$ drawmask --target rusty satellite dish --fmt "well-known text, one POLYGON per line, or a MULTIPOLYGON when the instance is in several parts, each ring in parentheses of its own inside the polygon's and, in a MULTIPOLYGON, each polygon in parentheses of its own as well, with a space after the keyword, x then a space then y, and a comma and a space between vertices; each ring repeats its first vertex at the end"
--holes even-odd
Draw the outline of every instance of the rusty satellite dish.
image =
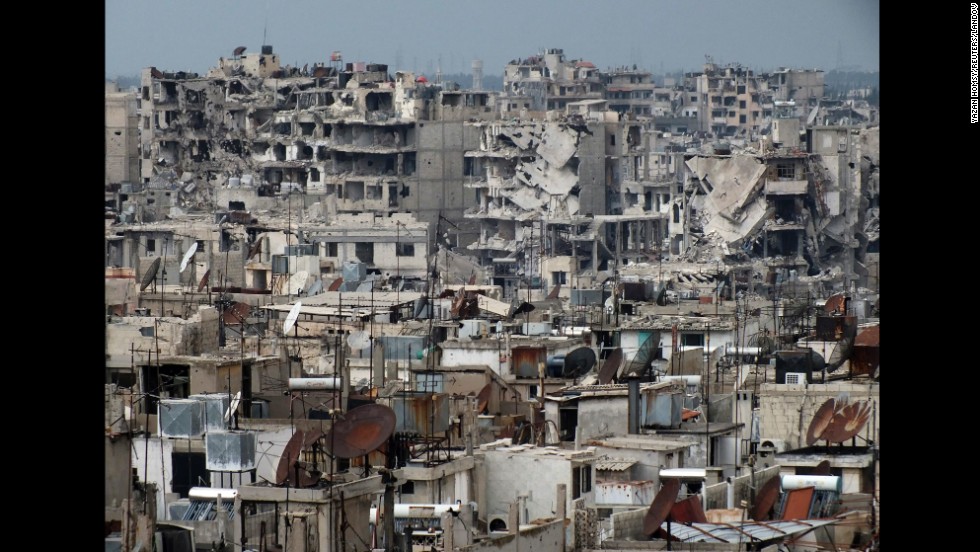
POLYGON ((578 378, 588 373, 596 363, 596 353, 589 347, 581 347, 572 351, 564 358, 563 365, 563 377, 568 378, 578 378))
POLYGON ((245 52, 246 50, 246 46, 238 46, 240 47, 236 47, 233 51, 233 55, 235 56, 239 56, 245 52))
POLYGON ((488 383, 483 387, 477 395, 477 413, 481 414, 487 409, 492 390, 492 384, 488 383))
POLYGON ((142 280, 141 279, 140 291, 145 290, 156 277, 161 264, 161 257, 156 257, 144 274, 142 280))
POLYGON ((824 311, 829 314, 834 313, 845 313, 846 297, 845 293, 837 293, 828 298, 824 306, 824 311))
POLYGON ((867 422, 871 413, 869 402, 863 401, 847 404, 846 398, 830 398, 815 413, 807 432, 806 442, 809 447, 821 439, 830 443, 841 443, 856 436, 867 422))
POLYGON ((780 477, 777 475, 772 477, 762 485, 756 495, 755 503, 751 512, 751 518, 755 521, 766 521, 770 519, 772 510, 778 497, 780 489, 780 477))
POLYGON ((199 292, 203 291, 209 284, 210 269, 205 272, 198 285, 197 290, 199 292))
POLYGON ((338 458, 348 459, 366 455, 380 447, 393 433, 396 423, 396 416, 394 411, 387 406, 379 404, 366 404, 350 410, 343 415, 342 419, 336 420, 324 440, 331 456, 338 458))
POLYGON ((623 361, 623 356, 622 349, 618 347, 613 350, 605 360, 599 370, 598 377, 598 383, 601 385, 609 384, 618 372, 619 368, 623 361))
POLYGON ((849 404, 838 411, 832 419, 829 425, 824 431, 820 438, 831 443, 841 443, 857 435, 868 420, 871 412, 870 405, 865 401, 861 401, 849 404))
POLYGON ((807 431, 806 440, 807 445, 811 446, 819 440, 826 429, 828 428, 835 413, 835 399, 831 398, 826 400, 818 409, 814 415, 807 431))
POLYGON ((649 536, 653 535, 667 518, 676 501, 680 488, 680 479, 668 479, 653 500, 643 520, 643 533, 649 536))
POLYGON ((287 443, 281 455, 276 474, 276 485, 283 485, 288 483, 295 487, 308 487, 316 483, 319 477, 314 475, 310 470, 296 466, 301 463, 302 451, 311 449, 324 434, 315 428, 308 431, 297 430, 287 443))
POLYGON ((339 290, 339 289, 344 282, 343 278, 336 278, 330 285, 327 290, 332 292, 339 290))
POLYGON ((818 465, 814 468, 813 475, 832 475, 831 470, 831 466, 830 461, 825 459, 818 463, 818 465))

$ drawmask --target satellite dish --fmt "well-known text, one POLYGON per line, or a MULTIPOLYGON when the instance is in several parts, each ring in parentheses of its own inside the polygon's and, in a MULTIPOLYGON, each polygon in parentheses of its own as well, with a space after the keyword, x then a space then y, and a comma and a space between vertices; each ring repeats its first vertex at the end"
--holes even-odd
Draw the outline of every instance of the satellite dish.
POLYGON ((194 255, 197 250, 198 246, 196 240, 188 249, 183 257, 179 268, 179 272, 182 273, 191 259, 194 255))
POLYGON ((523 302, 512 312, 511 317, 521 314, 530 312, 536 309, 531 303, 523 302))
POLYGON ((574 350, 564 357, 563 377, 568 378, 577 378, 589 372, 596 365, 596 353, 589 347, 581 347, 574 350))
POLYGON ((780 477, 776 474, 763 484, 757 493, 755 502, 750 515, 753 520, 759 522, 770 520, 772 510, 778 497, 780 489, 780 477))
POLYGON ((200 281, 197 290, 199 292, 203 291, 207 287, 209 283, 210 269, 208 269, 203 276, 200 281))
POLYGON ((492 389, 492 384, 488 383, 483 387, 477 395, 477 414, 481 414, 487 409, 491 395, 492 389))
POLYGON ((641 374, 649 368, 654 354, 659 345, 660 339, 660 335, 659 331, 653 331, 647 338, 624 370, 623 376, 636 373, 641 374))
POLYGON ((339 290, 340 287, 344 282, 343 278, 336 278, 330 285, 328 289, 328 291, 332 291, 331 292, 339 290))
POLYGON ((318 278, 317 277, 304 294, 307 296, 313 296, 323 292, 323 286, 322 279, 318 278))
POLYGON ((610 383, 619 370, 619 368, 623 361, 623 356, 622 349, 618 347, 613 350, 605 360, 599 370, 598 379, 598 383, 601 385, 605 385, 610 383))
POLYGON ((551 292, 548 294, 547 299, 558 299, 561 286, 561 284, 560 283, 555 285, 551 292))
POLYGON ((334 421, 332 426, 324 440, 331 456, 337 458, 348 459, 366 455, 381 446, 393 434, 396 423, 396 414, 390 407, 379 404, 366 404, 352 409, 345 413, 342 418, 334 421))
POLYGON ((829 461, 825 459, 820 462, 813 470, 813 475, 832 475, 831 470, 831 465, 829 461))
POLYGON ((653 535, 667 518, 676 501, 680 488, 680 480, 672 478, 666 480, 662 487, 653 500, 643 520, 643 533, 649 536, 653 535))
POLYGON ((245 51, 246 50, 246 46, 238 46, 240 47, 236 47, 233 51, 233 56, 238 56, 242 55, 245 51))
POLYGON ((807 446, 811 446, 819 440, 824 432, 830 424, 835 412, 835 400, 832 398, 826 400, 818 409, 814 415, 807 431, 806 440, 807 446))
POLYGON ((851 357, 854 341, 850 338, 846 337, 835 343, 826 363, 826 368, 827 372, 835 372, 847 360, 851 357))
POLYGON ((143 277, 141 281, 140 291, 145 290, 154 279, 155 279, 160 267, 161 263, 161 257, 156 257, 147 270, 143 277))
POLYGON ((306 283, 310 272, 303 270, 298 271, 289 278, 287 290, 290 293, 296 293, 297 290, 303 289, 305 290, 307 286, 306 283))
POLYGON ((295 324, 299 315, 301 307, 301 301, 297 301, 293 306, 288 313, 283 325, 283 335, 288 334, 295 324))
POLYGON ((226 422, 230 421, 231 417, 237 410, 240 404, 241 398, 241 390, 235 394, 235 395, 230 402, 229 408, 225 412, 224 418, 226 422))
POLYGON ((857 435, 864 426, 870 417, 871 411, 870 404, 865 401, 859 401, 854 403, 849 404, 837 412, 831 420, 829 425, 824 431, 820 438, 831 443, 841 443, 857 435))
POLYGON ((306 469, 297 469, 296 465, 302 456, 302 451, 311 448, 323 435, 322 431, 315 429, 305 430, 297 430, 288 441, 281 455, 276 472, 276 485, 282 485, 290 483, 295 487, 308 487, 316 483, 317 479, 306 469))
POLYGON ((370 346, 370 334, 366 331, 361 330, 350 333, 347 338, 347 343, 352 350, 361 350, 370 346))

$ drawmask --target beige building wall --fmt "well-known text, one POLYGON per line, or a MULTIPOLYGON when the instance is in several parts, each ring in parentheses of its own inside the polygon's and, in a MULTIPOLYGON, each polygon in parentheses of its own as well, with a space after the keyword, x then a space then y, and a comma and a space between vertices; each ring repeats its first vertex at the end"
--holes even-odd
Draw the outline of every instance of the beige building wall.
POLYGON ((105 91, 105 146, 106 152, 105 185, 127 182, 138 182, 140 178, 139 167, 139 136, 136 92, 119 91, 116 83, 107 81, 105 91))
POLYGON ((858 445, 865 445, 863 438, 869 438, 878 441, 878 435, 871 436, 872 428, 877 435, 880 424, 880 389, 877 383, 863 383, 842 382, 836 383, 802 385, 764 384, 760 386, 760 437, 762 441, 778 439, 783 441, 788 449, 805 447, 808 428, 818 408, 827 400, 846 393, 851 403, 859 401, 868 401, 872 403, 872 414, 864 428, 859 432, 858 445))

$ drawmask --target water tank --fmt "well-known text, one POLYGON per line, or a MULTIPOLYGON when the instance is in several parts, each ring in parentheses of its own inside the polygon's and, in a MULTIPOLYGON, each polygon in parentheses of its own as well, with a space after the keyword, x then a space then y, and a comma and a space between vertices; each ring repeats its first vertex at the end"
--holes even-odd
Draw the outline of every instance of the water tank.
POLYGON ((229 405, 230 399, 227 394, 213 393, 215 394, 199 394, 191 395, 187 398, 204 402, 204 423, 206 431, 227 429, 228 425, 224 417, 229 405))
POLYGON ((251 187, 253 184, 253 176, 251 175, 243 175, 241 178, 241 185, 244 187, 251 187))
POLYGON ((546 362, 546 376, 552 378, 559 378, 563 377, 564 367, 565 355, 555 355, 553 356, 548 356, 546 362))
POLYGON ((240 472, 255 469, 256 443, 256 433, 250 432, 209 431, 205 436, 206 460, 206 469, 210 471, 231 472, 240 472))
POLYGON ((163 399, 159 401, 158 412, 159 434, 164 437, 187 438, 198 437, 204 433, 204 410, 205 406, 202 401, 191 399, 163 399))
POLYGON ((842 493, 842 478, 838 476, 798 475, 781 475, 781 490, 790 490, 808 487, 813 487, 818 491, 833 491, 838 493, 842 493))
POLYGON ((271 45, 262 45, 261 48, 261 54, 265 55, 269 55, 273 54, 273 46, 271 45))
POLYGON ((228 186, 231 188, 239 188, 241 184, 241 179, 237 177, 232 177, 228 179, 228 186))

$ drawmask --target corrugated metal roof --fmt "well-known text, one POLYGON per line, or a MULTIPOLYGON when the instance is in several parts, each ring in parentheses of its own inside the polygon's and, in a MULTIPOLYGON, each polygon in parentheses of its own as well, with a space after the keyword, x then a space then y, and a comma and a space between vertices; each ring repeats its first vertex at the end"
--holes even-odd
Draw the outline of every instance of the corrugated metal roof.
MULTIPOLYGON (((812 519, 810 520, 793 520, 758 522, 746 522, 738 524, 712 523, 670 524, 670 535, 684 542, 700 542, 723 543, 780 540, 786 537, 801 535, 819 527, 836 523, 837 519, 812 519)), ((668 525, 665 521, 661 527, 666 533, 668 525)))
POLYGON ((600 471, 609 471, 620 472, 628 469, 638 462, 636 460, 618 459, 609 459, 607 460, 600 461, 595 464, 595 470, 600 471))

